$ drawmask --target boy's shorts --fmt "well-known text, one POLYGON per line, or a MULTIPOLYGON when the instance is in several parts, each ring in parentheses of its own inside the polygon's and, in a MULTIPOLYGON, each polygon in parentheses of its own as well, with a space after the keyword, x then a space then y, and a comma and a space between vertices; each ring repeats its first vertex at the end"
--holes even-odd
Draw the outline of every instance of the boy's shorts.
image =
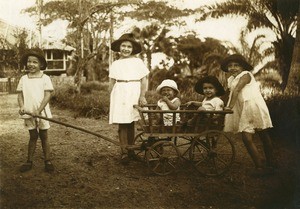
POLYGON ((28 118, 24 119, 24 123, 26 128, 29 130, 35 129, 37 128, 43 130, 48 129, 50 128, 50 124, 49 121, 37 118, 30 117, 32 118, 28 118))

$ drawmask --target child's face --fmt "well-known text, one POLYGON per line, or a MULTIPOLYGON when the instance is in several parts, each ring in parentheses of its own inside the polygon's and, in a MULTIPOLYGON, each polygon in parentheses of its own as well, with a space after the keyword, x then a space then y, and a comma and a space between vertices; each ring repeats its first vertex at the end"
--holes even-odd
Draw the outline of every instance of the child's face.
POLYGON ((175 94, 176 94, 175 90, 169 87, 163 87, 160 92, 161 95, 166 97, 170 100, 174 99, 175 98, 175 94))
POLYGON ((27 69, 28 69, 30 73, 34 73, 40 71, 41 67, 41 65, 40 61, 37 57, 33 56, 28 56, 27 63, 27 69))
POLYGON ((203 83, 203 91, 204 95, 207 99, 211 99, 215 97, 217 93, 217 91, 214 85, 210 83, 203 83))
POLYGON ((235 77, 239 74, 244 70, 242 66, 238 63, 236 62, 229 62, 228 67, 228 71, 231 75, 235 77))
POLYGON ((125 58, 131 56, 131 55, 133 51, 133 46, 131 42, 129 41, 125 41, 121 43, 120 48, 121 57, 125 58))

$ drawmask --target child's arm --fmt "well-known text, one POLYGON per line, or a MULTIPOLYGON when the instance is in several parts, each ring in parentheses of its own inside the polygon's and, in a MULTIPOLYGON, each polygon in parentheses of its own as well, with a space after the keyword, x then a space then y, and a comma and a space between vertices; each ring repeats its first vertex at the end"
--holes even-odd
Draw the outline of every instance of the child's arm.
POLYGON ((115 79, 111 78, 110 77, 109 86, 109 90, 108 88, 109 92, 110 94, 111 92, 113 87, 116 81, 115 79))
POLYGON ((181 103, 179 99, 176 99, 173 104, 167 97, 163 97, 162 100, 162 101, 166 102, 166 103, 170 109, 171 110, 177 110, 178 108, 179 106, 180 108, 181 103))
POLYGON ((197 107, 198 107, 202 106, 202 102, 194 101, 190 101, 186 103, 187 107, 193 105, 197 107))
POLYGON ((147 76, 146 76, 142 78, 141 81, 141 91, 139 99, 139 104, 142 105, 146 105, 147 103, 147 99, 146 101, 145 95, 147 88, 146 90, 147 86, 147 76))
POLYGON ((44 93, 44 97, 39 108, 31 114, 33 114, 33 116, 40 115, 40 113, 44 110, 45 106, 49 103, 51 96, 51 91, 45 91, 44 93))
POLYGON ((239 92, 245 87, 245 85, 249 83, 251 79, 250 75, 248 74, 246 74, 242 76, 239 81, 237 85, 232 91, 233 91, 229 103, 226 108, 232 109, 236 102, 238 97, 239 92))
POLYGON ((20 92, 18 94, 18 100, 19 110, 19 114, 22 115, 24 114, 24 101, 23 94, 24 93, 20 92))

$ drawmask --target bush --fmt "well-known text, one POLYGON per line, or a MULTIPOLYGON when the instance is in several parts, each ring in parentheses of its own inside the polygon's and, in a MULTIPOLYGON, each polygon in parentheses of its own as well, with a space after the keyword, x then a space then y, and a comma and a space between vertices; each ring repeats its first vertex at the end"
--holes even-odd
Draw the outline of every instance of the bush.
POLYGON ((299 146, 300 140, 299 142, 300 119, 300 96, 293 96, 281 95, 269 99, 267 102, 274 128, 272 129, 272 133, 273 137, 278 137, 288 141, 297 143, 299 146))
POLYGON ((52 104, 63 108, 67 108, 76 112, 78 116, 93 117, 97 118, 99 117, 108 115, 109 109, 109 94, 107 89, 108 85, 96 84, 95 82, 84 85, 80 94, 75 92, 75 87, 68 85, 63 85, 57 88, 51 100, 52 104))
POLYGON ((99 91, 107 91, 108 89, 109 83, 107 82, 105 83, 97 81, 88 81, 90 82, 86 82, 82 84, 81 88, 81 92, 84 93, 89 93, 94 90, 99 91))

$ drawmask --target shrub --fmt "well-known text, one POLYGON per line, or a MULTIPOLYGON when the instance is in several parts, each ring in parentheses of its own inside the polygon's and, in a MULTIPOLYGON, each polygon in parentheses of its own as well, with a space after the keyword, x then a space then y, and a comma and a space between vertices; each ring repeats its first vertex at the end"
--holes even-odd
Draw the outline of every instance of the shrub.
POLYGON ((82 84, 81 89, 82 92, 89 93, 93 90, 102 91, 107 91, 108 89, 109 82, 108 84, 108 82, 102 83, 104 82, 94 81, 88 81, 90 82, 86 82, 82 84))
POLYGON ((285 140, 289 140, 290 142, 294 142, 299 143, 300 117, 300 96, 279 95, 268 100, 267 99, 267 103, 270 113, 274 128, 272 129, 272 133, 273 137, 279 137, 285 140))
POLYGON ((60 107, 67 108, 76 112, 79 116, 92 117, 96 117, 96 118, 107 115, 109 111, 109 94, 107 90, 107 84, 106 87, 93 83, 92 84, 88 84, 83 88, 84 90, 79 94, 75 92, 75 87, 68 85, 63 85, 57 88, 51 100, 51 103, 60 107), (104 89, 100 91, 99 89, 104 89))

